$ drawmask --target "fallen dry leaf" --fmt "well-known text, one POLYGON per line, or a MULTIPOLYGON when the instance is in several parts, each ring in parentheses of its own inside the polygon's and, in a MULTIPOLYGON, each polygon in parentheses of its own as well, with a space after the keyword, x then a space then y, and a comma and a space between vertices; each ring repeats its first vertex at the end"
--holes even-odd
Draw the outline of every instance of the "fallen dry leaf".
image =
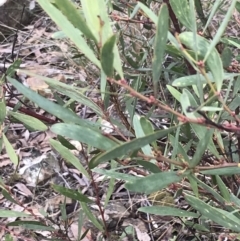
POLYGON ((139 228, 135 226, 134 229, 135 227, 136 234, 139 241, 150 241, 151 239, 149 235, 145 232, 141 232, 139 228))
MULTIPOLYGON (((70 229, 75 239, 79 238, 78 237, 78 224, 79 223, 75 222, 71 224, 70 229)), ((82 239, 80 240, 83 241, 93 241, 91 237, 92 236, 91 234, 91 230, 89 230, 85 237, 82 239)), ((86 229, 82 227, 81 234, 83 234, 86 230, 86 229)))
POLYGON ((38 78, 34 77, 29 77, 28 79, 27 77, 25 81, 26 83, 31 89, 36 91, 48 89, 49 86, 42 80, 38 78))
POLYGON ((0 162, 0 168, 3 167, 7 166, 8 165, 12 164, 13 163, 9 160, 11 159, 6 159, 8 160, 4 160, 0 162))
POLYGON ((31 191, 22 183, 18 183, 13 186, 16 187, 17 187, 19 191, 21 191, 24 196, 28 196, 32 197, 33 195, 31 191))

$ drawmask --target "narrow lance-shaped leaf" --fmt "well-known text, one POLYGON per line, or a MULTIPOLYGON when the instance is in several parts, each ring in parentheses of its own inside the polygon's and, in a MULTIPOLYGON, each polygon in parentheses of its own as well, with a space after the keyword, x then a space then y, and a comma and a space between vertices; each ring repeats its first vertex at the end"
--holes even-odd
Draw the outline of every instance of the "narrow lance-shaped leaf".
POLYGON ((189 2, 186 0, 170 0, 170 4, 178 20, 188 29, 193 31, 193 23, 191 18, 190 11, 189 2))
MULTIPOLYGON (((216 12, 220 6, 222 0, 215 0, 213 5, 212 5, 210 14, 208 14, 208 18, 206 24, 205 22, 205 26, 203 30, 203 33, 205 33, 205 32, 212 20, 212 19, 214 16, 216 12)), ((197 0, 199 1, 201 0, 197 0)))
MULTIPOLYGON (((184 89, 181 98, 181 102, 182 108, 187 117, 192 118, 197 118, 198 116, 196 113, 192 112, 188 112, 187 109, 190 106, 196 107, 198 106, 196 101, 192 94, 186 89, 184 89)), ((204 139, 204 135, 205 127, 201 126, 197 124, 191 124, 191 126, 198 137, 200 141, 201 140, 204 139)), ((217 157, 219 158, 219 155, 215 145, 214 144, 212 139, 210 139, 209 142, 208 147, 211 152, 217 157)))
POLYGON ((5 241, 13 241, 13 237, 9 234, 6 234, 5 237, 5 241))
POLYGON ((225 167, 223 168, 222 166, 214 168, 215 169, 205 170, 201 171, 202 174, 207 175, 229 175, 240 174, 240 164, 237 164, 236 162, 236 166, 232 167, 225 167))
POLYGON ((114 55, 113 50, 115 45, 116 37, 115 35, 114 35, 110 37, 104 44, 101 51, 101 65, 103 70, 108 77, 112 76, 113 72, 113 67, 114 55))
MULTIPOLYGON (((91 30, 98 42, 100 46, 108 40, 113 34, 112 28, 112 24, 110 20, 109 15, 107 11, 107 2, 104 0, 81 0, 81 4, 84 15, 87 23, 91 28, 91 30)), ((114 68, 120 76, 122 78, 123 78, 123 74, 120 56, 119 53, 117 46, 115 45, 113 50, 113 54, 114 58, 113 63, 114 68)))
POLYGON ((28 217, 29 215, 29 214, 22 212, 14 211, 10 210, 6 210, 0 209, 0 217, 4 218, 7 217, 5 218, 18 217, 28 217))
MULTIPOLYGON (((146 13, 146 14, 153 22, 154 23, 157 25, 157 21, 158 19, 154 12, 145 5, 139 1, 138 2, 139 7, 146 13)), ((170 31, 168 31, 168 39, 172 44, 174 46, 178 49, 180 49, 180 45, 179 44, 175 37, 172 35, 170 31)))
MULTIPOLYGON (((203 75, 199 74, 194 75, 186 76, 178 78, 173 81, 172 85, 178 87, 184 87, 188 86, 197 85, 198 81, 202 83, 200 84, 207 84, 207 82, 203 75)), ((235 73, 225 73, 224 75, 224 79, 229 79, 233 78, 237 76, 239 76, 239 74, 235 73)), ((215 81, 212 74, 210 72, 206 74, 208 78, 211 82, 215 82, 215 81)), ((240 46, 239 47, 240 49, 240 46)))
POLYGON ((53 148, 57 150, 60 154, 66 161, 71 163, 74 166, 87 177, 89 177, 88 173, 87 172, 83 166, 80 161, 71 151, 62 145, 58 142, 52 139, 48 140, 53 147, 53 148))
POLYGON ((155 39, 154 50, 154 54, 152 66, 153 72, 154 94, 154 95, 157 99, 158 91, 158 84, 161 73, 162 68, 162 64, 164 57, 165 50, 168 36, 169 21, 168 18, 169 18, 168 13, 168 9, 166 4, 162 4, 159 13, 157 28, 155 39))
POLYGON ((30 71, 20 69, 19 72, 27 74, 27 75, 35 77, 42 80, 48 85, 53 88, 65 95, 66 95, 72 99, 82 104, 87 106, 93 110, 96 114, 100 116, 102 115, 102 111, 98 106, 97 104, 96 104, 89 98, 85 95, 84 94, 87 90, 88 92, 88 88, 81 88, 73 86, 60 82, 57 80, 43 76, 38 75, 30 71))
MULTIPOLYGON (((235 7, 237 0, 232 0, 230 5, 225 16, 215 35, 214 36, 213 40, 211 41, 210 45, 207 50, 207 52, 204 58, 204 61, 206 61, 214 49, 216 50, 215 47, 218 43, 219 42, 222 35, 226 29, 227 25, 229 21, 232 16, 233 11, 235 7)), ((221 89, 218 88, 218 91, 222 90, 221 89)))
POLYGON ((84 195, 79 191, 78 191, 71 189, 66 188, 62 186, 60 186, 53 184, 53 189, 65 196, 71 198, 71 199, 86 203, 92 203, 93 201, 88 198, 88 197, 84 195))
POLYGON ((198 145, 197 145, 195 153, 192 159, 189 164, 190 167, 192 168, 199 164, 199 163, 202 159, 203 154, 205 153, 207 148, 210 143, 209 141, 210 139, 211 141, 214 130, 214 129, 209 130, 209 129, 206 128, 204 132, 204 139, 199 140, 198 145))
POLYGON ((104 230, 103 226, 98 220, 96 216, 94 215, 93 214, 89 207, 85 204, 87 203, 81 202, 80 201, 81 207, 88 218, 98 230, 103 232, 104 230))
POLYGON ((168 90, 176 100, 180 102, 181 94, 178 90, 169 85, 166 86, 168 90))
MULTIPOLYGON (((205 56, 208 50, 210 45, 208 41, 204 38, 198 35, 194 36, 192 32, 184 32, 179 35, 180 41, 188 47, 196 51, 198 51, 199 56, 205 56), (193 42, 195 36, 197 44, 197 46, 194 41, 193 42)), ((216 49, 213 49, 209 55, 206 61, 206 62, 208 66, 211 71, 212 75, 217 87, 217 90, 220 91, 221 89, 224 76, 222 62, 219 54, 216 49)))
POLYGON ((103 150, 107 150, 112 148, 116 146, 118 144, 117 143, 108 138, 103 135, 98 131, 82 126, 80 126, 72 124, 59 123, 52 126, 51 129, 53 132, 59 135, 65 136, 71 139, 80 141, 89 145, 103 150))
POLYGON ((143 193, 148 194, 154 193, 153 192, 161 190, 169 185, 169 184, 174 183, 181 181, 181 180, 183 176, 179 174, 175 171, 170 171, 168 172, 163 172, 155 174, 153 174, 135 181, 126 183, 125 185, 127 189, 131 191, 143 193))
POLYGON ((87 44, 84 38, 81 36, 82 34, 78 29, 73 26, 63 14, 60 10, 57 9, 50 1, 42 0, 38 0, 38 3, 51 18, 63 31, 74 43, 83 54, 91 61, 97 66, 100 67, 100 63, 99 61, 92 50, 87 44))
POLYGON ((144 137, 135 139, 129 142, 127 142, 112 149, 100 155, 95 159, 92 159, 89 164, 89 167, 92 168, 96 167, 99 164, 103 162, 105 162, 118 157, 122 157, 124 155, 128 154, 128 153, 136 150, 156 140, 165 136, 169 133, 176 129, 177 126, 164 130, 156 131, 155 133, 148 135, 144 137))
MULTIPOLYGON (((154 133, 154 128, 152 124, 149 120, 149 119, 145 117, 141 117, 140 120, 140 124, 141 122, 142 129, 145 134, 146 135, 152 133, 154 133)), ((152 143, 153 149, 154 147, 157 151, 158 147, 156 142, 152 142, 151 145, 152 143)))
POLYGON ((222 52, 221 57, 223 65, 224 68, 228 68, 230 65, 232 61, 233 55, 232 51, 229 47, 225 47, 223 51, 222 52))
POLYGON ((53 6, 54 5, 62 12, 73 25, 73 26, 77 28, 88 38, 90 38, 97 42, 96 38, 94 36, 86 23, 84 19, 80 13, 79 8, 78 10, 75 4, 70 1, 54 0, 52 2, 53 6))
POLYGON ((240 219, 237 218, 234 214, 221 209, 215 208, 209 205, 196 197, 185 194, 184 196, 187 202, 201 214, 205 217, 203 218, 207 218, 221 225, 226 228, 230 229, 234 231, 240 232, 240 219))
POLYGON ((33 129, 33 130, 46 131, 48 127, 42 122, 36 118, 33 117, 28 115, 23 114, 16 112, 9 111, 8 113, 15 118, 26 125, 33 129))
POLYGON ((217 185, 219 189, 221 194, 225 199, 227 202, 230 202, 230 192, 229 192, 227 187, 221 178, 221 176, 220 178, 217 174, 216 177, 216 179, 217 185))
POLYGON ((0 127, 2 125, 5 119, 6 115, 6 105, 5 100, 6 99, 2 98, 0 100, 0 127))
POLYGON ((140 178, 141 177, 136 177, 131 175, 119 172, 118 172, 115 170, 107 170, 98 168, 94 168, 92 171, 108 177, 111 177, 117 179, 123 180, 128 182, 132 182, 136 180, 139 180, 140 178))
POLYGON ((14 165, 18 165, 18 157, 15 152, 15 151, 12 146, 11 144, 5 135, 6 134, 2 134, 3 138, 3 142, 5 146, 7 154, 8 154, 8 156, 13 163, 14 165))
POLYGON ((17 220, 19 221, 15 221, 7 224, 7 226, 14 226, 23 227, 25 229, 35 230, 50 231, 54 231, 54 228, 49 226, 47 226, 41 223, 42 222, 34 221, 25 221, 17 220))
POLYGON ((93 128, 93 127, 98 125, 96 125, 88 121, 82 119, 70 110, 52 102, 41 96, 32 90, 26 87, 14 79, 7 77, 8 81, 20 92, 26 97, 35 103, 40 107, 50 113, 66 122, 76 123, 82 126, 93 128))
POLYGON ((6 74, 7 76, 12 77, 13 77, 16 70, 19 69, 22 62, 22 60, 18 59, 16 60, 15 60, 13 64, 12 63, 8 69, 7 68, 6 74))
MULTIPOLYGON (((142 138, 140 137, 146 136, 146 135, 143 130, 143 127, 140 121, 143 118, 136 114, 135 114, 133 118, 133 125, 135 132, 136 138, 142 138)), ((149 146, 150 142, 148 145, 141 147, 142 150, 145 155, 150 156, 152 152, 150 145, 149 146)), ((149 132, 148 134, 150 134, 149 132)))
POLYGON ((142 207, 138 209, 138 211, 147 213, 156 215, 165 216, 185 217, 199 218, 199 215, 193 212, 191 212, 179 209, 179 208, 170 207, 162 206, 151 206, 147 207, 142 207))

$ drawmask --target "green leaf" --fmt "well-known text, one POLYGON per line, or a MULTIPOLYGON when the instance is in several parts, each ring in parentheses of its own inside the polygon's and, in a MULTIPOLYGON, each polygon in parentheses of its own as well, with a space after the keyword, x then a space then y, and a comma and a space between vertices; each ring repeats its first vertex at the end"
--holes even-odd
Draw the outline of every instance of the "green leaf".
MULTIPOLYGON (((76 240, 81 240, 80 237, 83 239, 83 237, 81 237, 82 233, 81 233, 83 229, 83 226, 85 222, 84 221, 86 216, 83 211, 82 209, 79 210, 78 221, 78 239, 76 240)), ((88 232, 90 230, 88 229, 84 232, 88 232)))
MULTIPOLYGON (((136 114, 135 114, 133 118, 133 125, 135 132, 136 138, 140 138, 146 136, 146 135, 143 130, 140 120, 143 118, 136 114)), ((152 155, 152 151, 150 145, 148 145, 141 147, 141 148, 144 154, 148 156, 152 155)), ((150 134, 149 132, 148 134, 150 134)), ((153 159, 152 161, 154 161, 153 159)))
POLYGON ((2 194, 5 198, 6 199, 13 203, 18 204, 18 202, 14 200, 7 190, 3 189, 1 191, 2 194))
POLYGON ((222 111, 224 109, 221 107, 209 106, 205 106, 200 109, 203 111, 214 112, 218 111, 222 111))
POLYGON ((236 10, 240 13, 240 2, 236 2, 236 7, 235 5, 236 10))
POLYGON ((140 177, 136 177, 131 175, 119 172, 116 172, 116 169, 108 170, 96 168, 95 167, 92 171, 103 175, 111 177, 117 179, 126 181, 131 182, 132 182, 136 181, 140 179, 140 177))
POLYGON ((15 211, 7 210, 0 209, 0 217, 3 218, 8 217, 6 218, 17 217, 27 217, 30 215, 23 212, 19 212, 15 211))
POLYGON ((240 166, 235 166, 233 167, 218 167, 220 168, 216 167, 215 169, 212 169, 201 171, 202 174, 209 175, 230 175, 239 174, 240 172, 240 166))
POLYGON ((53 0, 50 2, 57 7, 63 14, 73 25, 73 26, 81 31, 86 37, 91 39, 97 42, 96 39, 92 33, 90 29, 87 25, 84 19, 80 13, 79 9, 77 9, 76 5, 74 5, 71 1, 53 0))
POLYGON ((61 203, 59 209, 60 207, 61 215, 61 220, 65 222, 66 220, 67 222, 68 216, 67 218, 66 207, 66 196, 64 199, 64 203, 61 203))
POLYGON ((53 227, 49 226, 47 226, 41 223, 42 222, 34 221, 22 221, 18 220, 20 221, 15 221, 7 224, 7 226, 19 226, 24 228, 25 229, 35 230, 50 231, 54 231, 55 229, 53 227))
POLYGON ((59 135, 58 134, 57 138, 60 143, 65 147, 70 150, 77 150, 77 148, 73 145, 66 139, 63 137, 59 135))
POLYGON ((216 177, 217 185, 219 189, 221 194, 225 199, 226 201, 230 202, 230 194, 227 187, 226 186, 220 177, 217 175, 216 177))
MULTIPOLYGON (((155 132, 153 131, 155 131, 153 126, 151 122, 150 122, 148 118, 144 117, 141 117, 140 119, 140 123, 143 131, 145 134, 146 135, 153 133, 155 132)), ((150 144, 154 147, 153 148, 157 150, 158 149, 158 145, 157 145, 156 141, 155 141, 150 144)))
POLYGON ((239 49, 240 49, 240 43, 238 38, 222 38, 221 41, 222 42, 229 45, 233 46, 239 49))
POLYGON ((189 2, 186 0, 170 0, 170 3, 173 10, 178 20, 188 29, 193 31, 193 23, 191 18, 190 11, 189 2))
POLYGON ((36 130, 42 131, 46 131, 48 128, 45 124, 36 118, 35 118, 31 116, 19 113, 18 112, 8 111, 9 114, 18 120, 31 128, 31 129, 36 130))
MULTIPOLYGON (((175 99, 179 102, 180 102, 181 94, 178 90, 169 85, 166 86, 169 91, 175 99)), ((174 82, 175 81, 173 81, 172 86, 174 82)))
POLYGON ((162 206, 152 206, 148 207, 142 207, 137 210, 139 211, 151 214, 163 216, 167 216, 182 217, 186 217, 199 218, 199 215, 193 212, 190 212, 182 210, 178 208, 162 206))
POLYGON ((67 38, 66 34, 62 31, 56 31, 58 32, 54 32, 51 36, 52 39, 61 39, 59 40, 67 38))
POLYGON ((73 86, 67 85, 69 84, 62 83, 56 80, 43 76, 38 75, 29 71, 24 70, 20 70, 20 72, 25 73, 28 75, 39 78, 40 79, 44 81, 51 87, 74 100, 82 104, 87 106, 93 110, 97 115, 101 116, 104 114, 103 113, 100 107, 97 105, 89 98, 83 93, 87 91, 87 89, 85 88, 80 88, 73 86))
MULTIPOLYGON (((108 40, 113 34, 112 28, 109 16, 107 12, 106 0, 81 0, 82 9, 88 26, 90 27, 93 34, 97 40, 99 46, 100 46, 108 40)), ((122 79, 124 78, 123 74, 121 61, 118 49, 116 45, 116 43, 113 50, 114 62, 113 60, 113 65, 115 69, 122 79)))
MULTIPOLYGON (((189 112, 187 111, 187 107, 191 106, 195 107, 199 107, 197 105, 197 103, 192 94, 186 89, 184 89, 182 94, 181 99, 182 108, 187 117, 192 118, 196 118, 199 116, 194 112, 189 112)), ((196 124, 191 124, 191 126, 194 131, 200 140, 204 139, 205 137, 204 135, 206 127, 201 126, 196 124)), ((217 150, 215 145, 214 144, 212 139, 207 142, 209 142, 208 145, 209 150, 217 157, 220 158, 220 157, 217 150)))
POLYGON ((219 8, 222 0, 216 0, 211 8, 211 11, 208 17, 207 23, 205 25, 203 32, 205 32, 208 26, 211 22, 211 21, 214 16, 216 12, 219 8))
POLYGON ((107 150, 117 146, 117 143, 108 138, 104 136, 98 131, 85 127, 72 124, 58 123, 60 124, 56 124, 51 127, 51 131, 59 135, 65 136, 71 139, 80 141, 94 147, 98 148, 102 150, 107 150))
MULTIPOLYGON (((104 208, 106 208, 107 204, 108 204, 111 197, 115 189, 115 178, 112 177, 112 179, 111 177, 108 183, 107 194, 106 192, 104 203, 104 208)), ((111 161, 111 169, 115 169, 117 167, 118 163, 114 161, 111 161)))
POLYGON ((52 114, 62 120, 66 122, 69 122, 78 124, 82 126, 89 127, 93 127, 97 125, 95 125, 89 121, 84 120, 82 119, 70 110, 52 102, 41 96, 32 90, 26 87, 14 79, 7 77, 8 81, 20 92, 29 99, 35 103, 41 108, 52 114))
POLYGON ((187 176, 188 179, 194 194, 195 194, 196 197, 199 197, 199 193, 198 186, 196 179, 195 177, 194 179, 194 174, 192 173, 187 176))
POLYGON ((214 129, 210 129, 210 131, 207 127, 204 131, 204 139, 199 140, 199 141, 197 145, 195 153, 192 159, 189 163, 189 166, 192 168, 199 164, 199 163, 202 159, 203 154, 206 152, 206 148, 207 149, 210 142, 208 141, 212 139, 212 134, 213 136, 214 129))
MULTIPOLYGON (((0 124, 1 126, 4 122, 6 115, 6 106, 5 99, 3 98, 1 99, 0 100, 0 124)), ((0 96, 4 94, 2 93, 0 93, 0 96)), ((0 92, 2 91, 1 89, 0 92)))
POLYGON ((186 162, 190 163, 189 157, 188 156, 182 145, 178 142, 176 144, 176 140, 175 136, 171 135, 169 135, 169 139, 171 144, 173 148, 177 148, 176 152, 179 156, 179 154, 181 155, 183 160, 186 162))
POLYGON ((205 190, 211 194, 212 194, 214 198, 220 202, 222 204, 226 203, 225 202, 225 199, 216 191, 211 187, 207 185, 203 182, 201 181, 197 178, 196 177, 196 176, 191 175, 191 178, 197 182, 199 187, 203 188, 205 190))
POLYGON ((240 208, 240 199, 236 196, 234 194, 230 193, 230 201, 234 203, 237 207, 238 208, 240 208))
POLYGON ((136 163, 144 167, 144 169, 149 171, 153 173, 159 173, 161 172, 160 168, 156 165, 148 161, 142 160, 136 160, 136 163))
POLYGON ((18 60, 15 60, 13 64, 12 63, 8 69, 7 68, 6 75, 10 77, 14 76, 16 70, 19 69, 22 62, 22 60, 20 59, 16 59, 18 60))
POLYGON ((63 195, 72 199, 75 200, 86 203, 92 203, 93 201, 88 198, 88 197, 84 195, 79 191, 78 191, 71 189, 66 188, 62 186, 57 186, 59 185, 52 184, 54 190, 62 194, 63 195))
MULTIPOLYGON (((85 40, 82 36, 82 33, 70 23, 60 10, 57 9, 50 1, 42 0, 38 0, 39 5, 43 8, 43 9, 51 18, 62 30, 74 43, 81 52, 91 61, 98 67, 100 68, 100 63, 99 61, 92 50, 87 44, 85 40)), ((92 25, 87 25, 90 26, 92 25)))
MULTIPOLYGON (((200 74, 197 74, 195 75, 186 76, 178 78, 173 81, 172 85, 178 87, 185 87, 195 85, 197 85, 199 81, 202 84, 207 84, 207 82, 205 78, 200 74)), ((224 73, 224 79, 229 79, 233 78, 237 76, 239 76, 239 74, 233 73, 224 73)), ((215 82, 211 73, 207 73, 208 78, 211 82, 215 82)))
POLYGON ((2 152, 3 144, 3 137, 4 136, 0 137, 0 154, 2 152))
MULTIPOLYGON (((158 18, 151 9, 150 9, 145 5, 142 3, 138 1, 138 5, 146 14, 153 22, 153 23, 157 25, 158 18)), ((170 31, 168 31, 168 39, 172 44, 177 49, 179 50, 181 46, 179 44, 175 37, 172 35, 170 31)))
MULTIPOLYGON (((218 43, 219 42, 221 37, 225 30, 234 10, 237 0, 232 0, 230 5, 224 18, 221 22, 221 25, 219 26, 217 31, 215 35, 208 48, 204 58, 204 62, 208 59, 213 52, 216 51, 215 47, 218 43)), ((221 86, 218 86, 218 91, 220 91, 221 90, 221 86)), ((216 78, 216 83, 218 83, 217 80, 216 78)))
POLYGON ((104 44, 101 51, 101 65, 103 70, 107 77, 108 76, 112 76, 113 72, 113 66, 114 56, 113 51, 115 44, 116 38, 115 34, 108 39, 107 40, 104 44))
POLYGON ((203 24, 204 25, 205 25, 207 21, 206 20, 205 15, 203 9, 202 3, 201 0, 195 0, 194 2, 197 14, 198 14, 199 18, 203 24))
MULTIPOLYGON (((204 76, 200 74, 198 74, 194 75, 186 76, 178 78, 173 81, 172 85, 178 87, 185 87, 195 85, 199 82, 202 84, 207 84, 207 82, 204 76)), ((207 73, 207 75, 209 79, 211 82, 215 82, 211 73, 207 73)))
POLYGON ((154 95, 157 99, 158 93, 158 84, 161 73, 163 60, 167 41, 169 24, 169 18, 167 5, 163 3, 160 8, 158 20, 156 34, 155 39, 154 50, 152 67, 154 91, 154 95))
POLYGON ((4 133, 2 134, 3 138, 3 142, 5 146, 6 150, 7 153, 10 159, 13 163, 13 164, 17 166, 18 164, 18 157, 15 152, 15 151, 12 146, 10 142, 8 140, 4 133))
POLYGON ((232 54, 232 50, 230 48, 226 47, 225 47, 221 55, 222 63, 223 63, 223 67, 226 68, 230 66, 232 59, 233 55, 232 54))
POLYGON ((83 93, 86 91, 88 90, 76 87, 71 86, 60 82, 43 76, 39 76, 34 74, 29 74, 29 71, 28 73, 29 75, 33 75, 43 80, 50 86, 63 94, 80 103, 92 109, 97 115, 102 116, 103 114, 103 113, 100 107, 97 105, 89 98, 83 93))
POLYGON ((103 232, 104 230, 103 226, 92 213, 88 206, 87 207, 86 203, 82 202, 80 202, 82 208, 84 212, 88 218, 99 231, 103 232))
POLYGON ((5 241, 13 241, 13 237, 9 234, 6 234, 5 237, 5 241))
POLYGON ((183 89, 183 92, 181 96, 180 101, 182 108, 182 110, 187 117, 190 118, 196 118, 199 116, 194 112, 189 112, 188 109, 190 107, 197 107, 197 104, 195 100, 191 94, 187 89, 183 89))
POLYGON ((156 191, 158 191, 168 186, 169 184, 174 183, 181 181, 183 176, 174 171, 171 171, 167 172, 163 172, 155 174, 153 174, 135 181, 126 183, 125 186, 128 190, 141 193, 150 194, 156 191))
POLYGON ((150 9, 145 5, 139 1, 137 2, 139 3, 137 3, 140 8, 146 13, 146 16, 147 14, 149 18, 157 25, 158 18, 152 10, 150 9))
POLYGON ((235 96, 240 90, 240 76, 238 76, 238 77, 234 82, 233 91, 232 96, 235 96))
POLYGON ((230 229, 234 231, 240 232, 240 219, 237 218, 234 214, 221 209, 215 208, 209 205, 197 198, 186 194, 184 196, 187 202, 200 213, 205 217, 221 225, 226 228, 230 229))
POLYGON ((69 162, 75 167, 83 174, 87 177, 89 177, 88 173, 83 166, 78 158, 71 153, 66 147, 62 145, 58 142, 52 139, 49 140, 49 141, 53 148, 57 150, 61 156, 63 158, 68 162, 69 162))
POLYGON ((127 142, 112 149, 98 156, 97 158, 90 161, 89 166, 91 169, 95 167, 99 164, 118 157, 123 157, 121 156, 126 155, 130 152, 137 150, 142 147, 152 142, 165 136, 170 133, 178 127, 176 126, 171 128, 163 130, 157 131, 155 133, 147 135, 147 136, 135 139, 129 142, 127 142))
MULTIPOLYGON (((215 81, 217 87, 217 91, 220 91, 222 86, 223 78, 224 78, 222 62, 220 57, 219 54, 216 49, 213 49, 206 60, 206 62, 212 74, 213 78, 215 81)), ((208 50, 210 45, 208 41, 204 38, 200 36, 199 35, 195 36, 197 39, 197 44, 194 43, 194 36, 193 33, 189 32, 184 32, 179 35, 179 37, 181 42, 198 53, 198 55, 203 56, 205 56, 208 50)))

